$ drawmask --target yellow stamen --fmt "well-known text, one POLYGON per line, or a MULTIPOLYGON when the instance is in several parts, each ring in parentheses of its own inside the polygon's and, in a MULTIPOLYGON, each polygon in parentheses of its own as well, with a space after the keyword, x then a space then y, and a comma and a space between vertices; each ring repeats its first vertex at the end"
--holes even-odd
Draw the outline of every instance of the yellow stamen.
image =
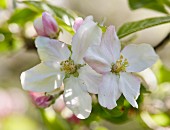
POLYGON ((68 74, 72 74, 76 72, 76 64, 75 66, 74 61, 69 59, 70 60, 63 61, 60 63, 61 67, 60 70, 63 71, 68 74))
POLYGON ((125 58, 121 55, 119 60, 117 60, 115 64, 112 64, 111 71, 113 73, 119 74, 119 72, 125 72, 126 70, 127 65, 128 67, 128 63, 127 59, 123 59, 125 58))

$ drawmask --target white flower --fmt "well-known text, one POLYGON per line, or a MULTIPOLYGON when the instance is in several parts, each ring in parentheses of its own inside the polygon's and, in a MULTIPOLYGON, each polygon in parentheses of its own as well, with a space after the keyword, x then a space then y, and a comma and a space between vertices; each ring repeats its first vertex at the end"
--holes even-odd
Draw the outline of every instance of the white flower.
POLYGON ((21 82, 24 89, 37 92, 50 92, 59 87, 64 83, 64 99, 66 104, 74 113, 77 117, 82 119, 87 118, 90 114, 92 108, 91 105, 92 99, 88 92, 96 94, 98 91, 98 83, 100 82, 101 76, 84 63, 83 58, 86 51, 90 45, 100 43, 102 33, 100 29, 97 24, 92 21, 92 17, 88 16, 83 22, 82 25, 78 28, 76 33, 73 38, 72 43, 72 53, 68 48, 66 44, 56 40, 45 37, 37 37, 35 43, 38 50, 39 55, 42 62, 38 65, 29 70, 26 71, 21 74, 21 82))
POLYGON ((89 48, 84 58, 84 59, 88 65, 92 67, 95 71, 101 74, 103 78, 102 82, 99 87, 98 99, 100 104, 104 107, 109 108, 107 109, 112 109, 117 106, 116 100, 119 98, 122 93, 132 106, 138 108, 138 104, 136 102, 137 97, 139 96, 140 88, 140 80, 131 73, 132 72, 138 72, 143 70, 151 66, 155 63, 158 58, 152 47, 148 44, 141 44, 139 45, 131 44, 127 46, 121 51, 120 41, 119 40, 116 34, 114 26, 109 26, 102 39, 100 46, 96 45, 89 48))

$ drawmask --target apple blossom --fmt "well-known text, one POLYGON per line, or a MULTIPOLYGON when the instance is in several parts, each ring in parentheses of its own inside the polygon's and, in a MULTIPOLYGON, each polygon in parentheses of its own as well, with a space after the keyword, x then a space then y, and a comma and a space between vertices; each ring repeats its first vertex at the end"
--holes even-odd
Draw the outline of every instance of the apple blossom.
POLYGON ((148 44, 143 44, 137 45, 133 44, 127 45, 122 51, 121 48, 120 42, 119 40, 115 31, 115 30, 114 26, 109 26, 102 39, 100 45, 96 45, 92 46, 88 49, 84 59, 88 65, 92 67, 95 71, 101 74, 103 79, 102 82, 99 86, 98 99, 100 104, 104 107, 109 108, 107 109, 112 109, 117 106, 116 100, 117 100, 123 92, 124 96, 132 106, 138 108, 138 105, 136 101, 140 93, 140 80, 131 73, 132 72, 139 72, 151 66, 155 63, 158 58, 158 57, 152 47, 148 44))
POLYGON ((35 42, 40 58, 42 62, 38 65, 29 70, 26 71, 21 74, 21 83, 24 89, 26 90, 38 92, 50 92, 59 87, 64 83, 64 92, 63 96, 67 107, 70 108, 77 117, 82 119, 87 118, 90 114, 92 108, 91 104, 92 100, 88 92, 93 93, 98 93, 98 85, 100 82, 101 76, 92 69, 87 65, 85 63, 83 59, 84 55, 86 51, 90 45, 100 43, 102 33, 100 29, 97 25, 97 23, 93 22, 92 17, 88 16, 83 22, 73 37, 72 42, 72 47, 70 51, 66 44, 57 40, 52 39, 45 37, 40 36, 36 38, 35 42))
POLYGON ((59 30, 59 29, 58 25, 56 21, 49 13, 45 12, 44 13, 43 11, 42 16, 41 18, 37 18, 34 22, 34 26, 36 31, 39 36, 44 36, 52 38, 55 38, 56 37, 59 30))

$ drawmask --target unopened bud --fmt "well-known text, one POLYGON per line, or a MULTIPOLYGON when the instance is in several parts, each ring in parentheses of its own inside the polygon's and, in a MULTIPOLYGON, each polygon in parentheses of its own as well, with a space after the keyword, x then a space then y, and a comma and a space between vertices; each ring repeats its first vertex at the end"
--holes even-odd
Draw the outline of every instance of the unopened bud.
POLYGON ((50 106, 50 105, 54 103, 54 99, 53 101, 54 97, 50 95, 48 96, 42 96, 35 99, 35 102, 38 107, 42 108, 46 108, 50 106))
POLYGON ((83 22, 83 19, 80 17, 79 17, 75 19, 73 27, 75 31, 77 31, 83 22))
POLYGON ((45 12, 43 13, 41 18, 37 18, 34 22, 34 26, 36 31, 39 36, 44 36, 48 37, 53 38, 57 37, 57 34, 59 30, 58 25, 56 21, 49 13, 45 12))

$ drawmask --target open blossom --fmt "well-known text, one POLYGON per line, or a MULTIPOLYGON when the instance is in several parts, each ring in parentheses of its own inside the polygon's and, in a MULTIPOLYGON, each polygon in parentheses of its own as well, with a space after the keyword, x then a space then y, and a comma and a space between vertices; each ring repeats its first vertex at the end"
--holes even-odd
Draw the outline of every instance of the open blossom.
POLYGON ((83 22, 76 32, 77 33, 73 36, 72 43, 72 47, 70 51, 66 44, 57 40, 52 39, 45 37, 37 37, 35 43, 38 50, 39 55, 42 62, 38 65, 29 70, 26 71, 21 74, 21 82, 24 89, 27 90, 39 92, 50 92, 59 87, 64 83, 64 100, 68 108, 70 108, 77 117, 83 119, 88 117, 90 113, 92 108, 91 104, 92 100, 88 92, 93 93, 98 93, 98 85, 102 77, 87 65, 85 63, 83 59, 85 53, 89 46, 93 44, 98 44, 100 41, 102 33, 97 24, 92 21, 92 17, 88 16, 83 22))
POLYGON ((34 22, 34 26, 36 31, 39 36, 45 36, 47 37, 54 38, 56 37, 59 30, 58 25, 56 21, 49 13, 45 12, 44 13, 43 11, 42 16, 41 18, 37 18, 34 22))
POLYGON ((158 57, 152 47, 148 44, 143 44, 137 45, 133 44, 127 45, 122 51, 121 48, 120 42, 116 34, 114 26, 109 26, 103 37, 101 41, 100 46, 96 45, 93 46, 89 48, 84 58, 87 64, 91 66, 95 71, 101 74, 102 74, 102 82, 99 87, 98 98, 100 104, 104 107, 109 108, 107 109, 112 109, 117 106, 116 100, 119 98, 122 93, 129 103, 134 107, 138 108, 138 104, 137 104, 136 100, 139 95, 140 91, 140 80, 131 73, 132 72, 138 72, 143 70, 151 66, 155 63, 158 58, 158 57))

